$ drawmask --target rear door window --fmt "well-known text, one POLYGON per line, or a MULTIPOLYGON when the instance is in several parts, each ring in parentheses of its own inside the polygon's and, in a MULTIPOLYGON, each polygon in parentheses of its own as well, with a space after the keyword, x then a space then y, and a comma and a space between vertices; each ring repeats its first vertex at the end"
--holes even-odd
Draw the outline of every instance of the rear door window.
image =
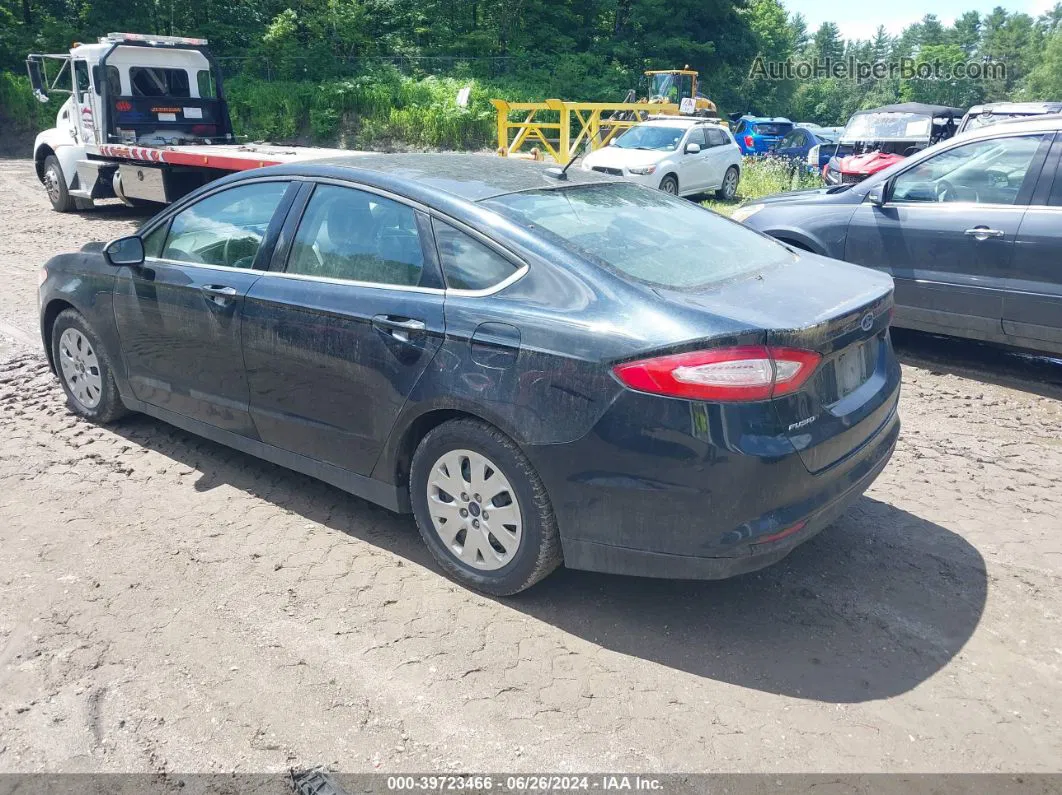
POLYGON ((444 222, 434 219, 433 226, 440 259, 448 288, 464 290, 484 290, 495 286, 514 274, 518 268, 511 261, 480 241, 444 222))
POLYGON ((315 277, 394 286, 419 286, 423 277, 425 261, 415 211, 406 205, 366 191, 331 185, 318 185, 299 224, 293 243, 286 272, 315 277))

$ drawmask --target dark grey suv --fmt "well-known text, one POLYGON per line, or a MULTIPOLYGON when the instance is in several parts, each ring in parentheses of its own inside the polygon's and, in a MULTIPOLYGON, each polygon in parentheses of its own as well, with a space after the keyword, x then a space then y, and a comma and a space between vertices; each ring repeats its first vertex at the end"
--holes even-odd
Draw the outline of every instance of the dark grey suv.
POLYGON ((1000 124, 966 133, 931 147, 858 184, 771 196, 736 210, 735 219, 796 247, 888 272, 895 279, 896 326, 1002 343, 1054 354, 1062 354, 1062 174, 1062 114, 1000 124))

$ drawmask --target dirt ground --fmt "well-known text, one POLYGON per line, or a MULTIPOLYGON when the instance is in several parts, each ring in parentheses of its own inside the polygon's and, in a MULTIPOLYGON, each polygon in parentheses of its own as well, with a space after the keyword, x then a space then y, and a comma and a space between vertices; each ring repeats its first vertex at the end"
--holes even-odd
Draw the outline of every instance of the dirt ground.
POLYGON ((38 267, 52 254, 133 230, 144 217, 116 206, 64 217, 51 212, 27 160, 0 160, 0 765, 0 771, 272 771, 325 763, 346 771, 1057 771, 1062 770, 1062 364, 906 334, 899 341, 904 360, 903 433, 894 460, 870 491, 841 521, 772 569, 721 583, 661 582, 561 571, 518 598, 494 600, 462 590, 436 573, 409 517, 399 517, 322 484, 140 416, 103 429, 69 415, 39 350, 35 296, 38 267))

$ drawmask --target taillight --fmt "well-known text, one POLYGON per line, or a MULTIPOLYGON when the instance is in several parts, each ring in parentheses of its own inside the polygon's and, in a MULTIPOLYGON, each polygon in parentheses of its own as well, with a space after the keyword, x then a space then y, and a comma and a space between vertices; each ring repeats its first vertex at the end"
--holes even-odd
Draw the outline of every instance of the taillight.
POLYGON ((747 148, 754 148, 754 138, 750 135, 746 135, 744 138, 745 144, 747 148))
POLYGON ((733 402, 765 400, 794 392, 804 384, 815 370, 821 358, 817 352, 796 349, 760 346, 743 346, 685 353, 640 360, 613 367, 613 372, 627 386, 643 392, 696 400, 733 402))

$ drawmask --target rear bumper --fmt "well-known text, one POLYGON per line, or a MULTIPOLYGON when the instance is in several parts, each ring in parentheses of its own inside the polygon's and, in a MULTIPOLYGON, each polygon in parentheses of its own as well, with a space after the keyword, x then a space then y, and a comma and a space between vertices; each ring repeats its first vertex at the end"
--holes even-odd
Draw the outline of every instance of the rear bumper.
POLYGON ((859 448, 820 473, 810 474, 788 439, 756 434, 743 416, 727 416, 727 410, 715 405, 700 415, 703 405, 624 393, 589 436, 570 444, 532 448, 527 451, 546 485, 558 520, 566 566, 572 568, 631 575, 671 578, 720 579, 769 566, 837 519, 864 492, 890 460, 899 433, 898 384, 887 400, 890 407, 881 423, 859 448), (805 521, 801 529, 776 541, 762 541, 805 521), (633 433, 630 418, 635 416, 644 423, 633 433))
POLYGON ((894 450, 899 428, 897 421, 870 469, 839 497, 809 516, 801 530, 779 541, 750 547, 748 554, 736 557, 706 557, 662 553, 616 546, 590 541, 568 540, 563 542, 565 565, 570 568, 624 575, 674 579, 695 579, 702 580, 723 579, 759 570, 780 561, 799 545, 811 539, 842 516, 860 497, 886 466, 894 450))

